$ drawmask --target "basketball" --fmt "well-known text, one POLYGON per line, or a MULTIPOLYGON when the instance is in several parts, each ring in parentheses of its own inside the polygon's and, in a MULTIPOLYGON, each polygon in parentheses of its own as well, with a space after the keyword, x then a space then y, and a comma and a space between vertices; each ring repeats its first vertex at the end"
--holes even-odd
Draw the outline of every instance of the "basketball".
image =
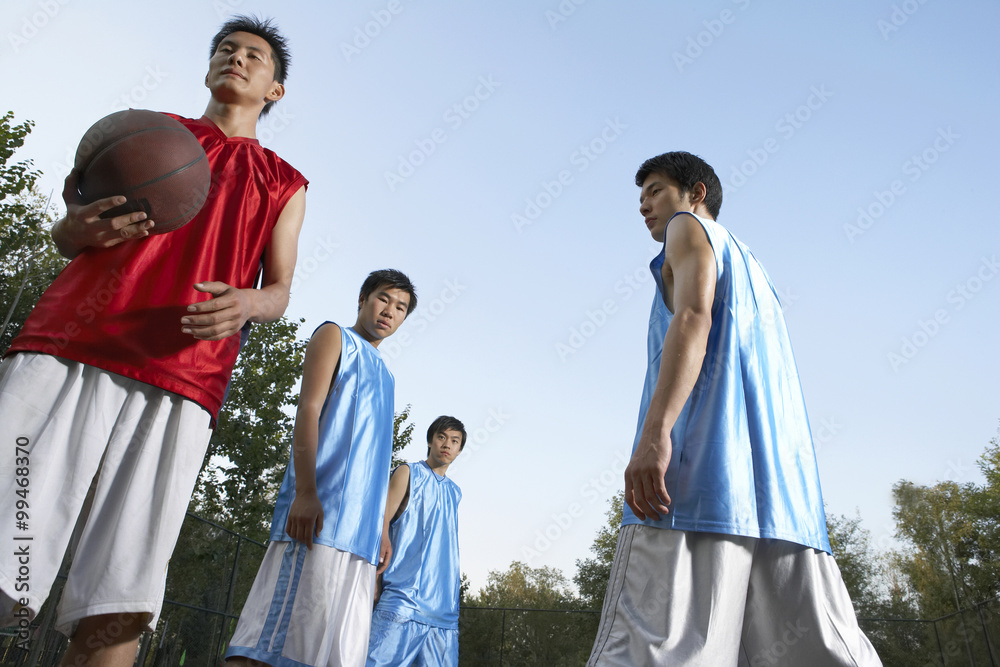
POLYGON ((190 221, 205 203, 211 183, 211 175, 206 154, 195 136, 177 120, 163 114, 146 110, 127 110, 108 115, 96 123, 85 133, 76 151, 75 168, 80 171, 79 192, 86 203, 113 196, 126 196, 127 202, 103 213, 101 218, 110 218, 132 212, 145 211, 148 219, 155 222, 150 234, 161 234, 175 230, 190 221))

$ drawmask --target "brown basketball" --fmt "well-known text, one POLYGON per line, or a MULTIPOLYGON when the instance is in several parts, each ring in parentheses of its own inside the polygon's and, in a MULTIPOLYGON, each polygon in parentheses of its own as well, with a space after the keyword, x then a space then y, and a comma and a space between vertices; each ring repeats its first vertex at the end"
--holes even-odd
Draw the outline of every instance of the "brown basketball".
POLYGON ((144 211, 155 224, 150 233, 157 234, 173 231, 190 221, 205 203, 211 183, 211 175, 206 154, 195 136, 178 121, 163 114, 145 110, 128 110, 111 114, 94 124, 85 134, 77 150, 74 167, 81 172, 78 188, 86 203, 117 195, 126 196, 127 202, 104 213, 101 217, 108 218, 131 212, 144 211))

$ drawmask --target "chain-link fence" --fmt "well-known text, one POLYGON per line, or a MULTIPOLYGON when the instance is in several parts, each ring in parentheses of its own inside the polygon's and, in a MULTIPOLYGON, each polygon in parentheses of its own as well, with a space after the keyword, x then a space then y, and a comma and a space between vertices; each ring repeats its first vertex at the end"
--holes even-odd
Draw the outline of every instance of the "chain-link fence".
MULTIPOLYGON (((162 667, 180 665, 187 667, 212 667, 222 664, 222 657, 265 551, 264 545, 192 514, 187 514, 169 568, 163 608, 155 633, 143 633, 135 665, 145 667, 162 667)), ((66 646, 67 639, 53 627, 56 606, 69 564, 68 557, 48 599, 32 624, 24 631, 17 627, 0 630, 0 665, 15 667, 55 667, 66 646)))
MULTIPOLYGON (((185 521, 170 567, 163 609, 155 632, 142 635, 135 665, 139 667, 216 667, 222 664, 224 652, 265 550, 266 546, 189 513, 185 521)), ((599 611, 589 610, 492 608, 462 607, 460 615, 460 664, 464 666, 577 666, 585 664, 598 629, 599 611)), ((887 667, 1000 667, 1000 600, 994 599, 937 619, 925 620, 872 618, 859 620, 887 667)), ((67 644, 65 637, 54 629, 55 606, 66 575, 61 574, 37 618, 28 627, 0 629, 0 666, 55 667, 67 644)))
POLYGON ((867 618, 858 621, 872 641, 886 667, 1000 667, 1000 600, 994 599, 976 605, 968 609, 930 620, 867 618))

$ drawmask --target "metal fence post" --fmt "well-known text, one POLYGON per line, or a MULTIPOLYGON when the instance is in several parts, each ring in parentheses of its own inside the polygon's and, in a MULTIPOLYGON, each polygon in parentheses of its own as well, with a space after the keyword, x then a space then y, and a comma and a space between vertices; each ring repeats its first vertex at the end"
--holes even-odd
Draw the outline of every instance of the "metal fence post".
POLYGON ((987 624, 982 612, 982 608, 987 603, 983 602, 976 606, 977 611, 983 630, 985 643, 991 667, 996 667, 997 665, 994 655, 989 632, 987 624))
POLYGON ((235 585, 238 569, 243 537, 237 533, 237 543, 230 578, 226 604, 221 627, 216 644, 214 656, 219 657, 222 646, 223 639, 232 609, 235 591, 235 585))
POLYGON ((502 628, 501 635, 500 658, 500 667, 503 667, 503 661, 505 638, 505 628, 506 608, 502 612, 502 628))
POLYGON ((945 664, 941 641, 937 626, 937 621, 936 619, 932 621, 931 620, 938 648, 941 667, 945 667, 946 663, 945 664))

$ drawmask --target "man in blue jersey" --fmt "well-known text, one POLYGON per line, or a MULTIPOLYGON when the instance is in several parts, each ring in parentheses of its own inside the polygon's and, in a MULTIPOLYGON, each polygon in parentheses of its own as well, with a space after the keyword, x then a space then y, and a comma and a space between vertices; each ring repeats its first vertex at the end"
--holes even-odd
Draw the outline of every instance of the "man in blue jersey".
POLYGON ((750 250, 716 222, 722 200, 722 187, 713 169, 696 155, 674 151, 645 161, 635 177, 640 193, 640 212, 653 238, 665 246, 650 265, 657 288, 649 323, 648 344, 649 360, 632 457, 625 473, 625 509, 599 630, 588 666, 676 664, 709 667, 777 665, 870 666, 882 664, 858 625, 851 602, 830 549, 817 467, 804 401, 781 309, 771 281, 750 250))
POLYGON ((411 665, 434 667, 457 667, 460 576, 457 525, 457 508, 462 496, 460 488, 444 475, 464 447, 467 436, 463 423, 451 416, 440 416, 431 424, 427 431, 428 451, 427 461, 400 465, 391 475, 384 516, 382 540, 384 556, 378 570, 382 574, 383 588, 373 614, 367 666, 407 667, 411 665))
POLYGON ((294 432, 291 459, 277 499, 269 545, 226 655, 230 665, 362 665, 367 651, 376 568, 380 554, 382 531, 381 520, 388 484, 394 412, 394 380, 377 349, 380 343, 394 333, 417 303, 414 287, 405 275, 392 269, 372 272, 361 287, 356 324, 346 329, 328 321, 317 329, 308 343, 294 432))

